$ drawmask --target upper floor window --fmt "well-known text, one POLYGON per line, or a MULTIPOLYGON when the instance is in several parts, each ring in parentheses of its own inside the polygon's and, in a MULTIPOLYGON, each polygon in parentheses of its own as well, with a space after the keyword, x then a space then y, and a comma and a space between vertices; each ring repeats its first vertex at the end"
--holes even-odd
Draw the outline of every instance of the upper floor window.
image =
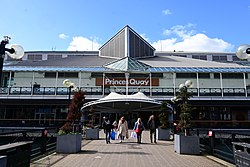
POLYGON ((49 60, 58 59, 62 58, 62 55, 48 55, 47 58, 49 60))
POLYGON ((192 55, 193 60, 194 59, 207 60, 207 56, 205 55, 192 55))
POLYGON ((78 78, 78 72, 58 72, 58 78, 78 78))
POLYGON ((28 54, 27 58, 29 59, 27 60, 35 60, 33 61, 38 60, 42 60, 42 55, 39 54, 35 55, 37 54, 28 54))
POLYGON ((45 78, 56 78, 56 72, 45 72, 45 75, 44 73, 45 78))
POLYGON ((206 78, 209 79, 210 77, 210 73, 199 73, 198 76, 199 78, 206 79, 206 78))
POLYGON ((243 74, 241 73, 222 73, 222 78, 225 79, 243 79, 243 74))
POLYGON ((176 78, 197 78, 196 73, 176 73, 176 78))

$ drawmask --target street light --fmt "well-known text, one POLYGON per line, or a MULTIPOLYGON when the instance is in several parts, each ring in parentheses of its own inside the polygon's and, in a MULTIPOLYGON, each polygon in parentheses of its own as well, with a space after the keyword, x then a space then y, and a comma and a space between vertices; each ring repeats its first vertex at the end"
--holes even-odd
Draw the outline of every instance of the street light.
POLYGON ((14 44, 10 47, 12 48, 8 48, 4 47, 8 44, 9 44, 9 41, 11 38, 7 36, 4 36, 4 40, 1 41, 0 46, 0 88, 2 85, 1 86, 2 80, 2 75, 3 65, 5 53, 6 52, 11 58, 16 59, 20 59, 24 56, 24 52, 23 48, 19 45, 14 44))
MULTIPOLYGON (((71 91, 77 89, 77 88, 74 83, 69 80, 70 79, 66 79, 63 81, 63 85, 68 88, 68 114, 70 111, 70 105, 71 95, 71 91)), ((72 124, 73 130, 73 132, 78 132, 80 128, 78 127, 81 125, 77 124, 76 120, 73 120, 72 124)))
POLYGON ((249 59, 250 57, 250 45, 245 44, 240 46, 239 46, 237 50, 236 55, 239 59, 249 59))
POLYGON ((188 81, 184 81, 186 82, 179 85, 179 87, 180 93, 178 95, 171 98, 171 102, 173 103, 173 116, 174 130, 174 134, 176 133, 176 129, 177 123, 175 122, 177 118, 176 103, 177 101, 181 100, 183 104, 187 105, 187 102, 190 96, 190 94, 188 92, 188 88, 191 88, 192 86, 193 85, 191 80, 186 80, 188 81))
POLYGON ((66 79, 63 81, 63 85, 68 88, 68 106, 70 104, 71 92, 72 90, 76 89, 76 88, 75 84, 68 79, 66 79))

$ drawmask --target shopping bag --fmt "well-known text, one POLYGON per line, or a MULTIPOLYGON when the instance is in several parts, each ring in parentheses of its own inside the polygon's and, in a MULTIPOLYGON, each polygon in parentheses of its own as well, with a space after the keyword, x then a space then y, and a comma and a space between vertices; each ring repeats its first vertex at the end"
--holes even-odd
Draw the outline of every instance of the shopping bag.
POLYGON ((110 137, 113 141, 114 140, 116 139, 116 132, 114 131, 112 131, 110 137))
POLYGON ((132 131, 131 134, 131 138, 137 138, 137 135, 135 131, 132 131))

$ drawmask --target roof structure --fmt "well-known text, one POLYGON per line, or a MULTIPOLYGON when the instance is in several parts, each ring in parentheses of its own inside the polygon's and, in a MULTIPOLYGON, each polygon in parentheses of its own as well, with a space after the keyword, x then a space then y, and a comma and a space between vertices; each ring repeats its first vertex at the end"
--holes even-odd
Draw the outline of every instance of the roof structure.
POLYGON ((85 71, 96 72, 107 72, 118 71, 139 72, 137 71, 146 72, 191 72, 208 72, 217 73, 221 72, 226 73, 235 73, 250 72, 250 66, 246 66, 234 63, 221 63, 219 62, 202 60, 183 57, 173 56, 157 56, 148 58, 140 59, 136 59, 129 57, 125 57, 118 60, 113 58, 100 57, 97 55, 90 56, 70 56, 66 58, 56 59, 52 60, 34 61, 28 61, 30 60, 16 62, 12 62, 9 64, 5 64, 2 71, 36 71, 43 72, 47 71, 52 72, 58 71, 65 72, 81 72, 85 71))
POLYGON ((129 57, 125 57, 123 58, 107 64, 103 66, 105 67, 113 70, 124 71, 147 71, 147 70, 150 66, 146 64, 129 57))
MULTIPOLYGON (((203 55, 199 52, 162 52, 155 54, 155 50, 152 46, 130 27, 127 25, 122 29, 102 46, 99 51, 88 51, 78 52, 68 51, 70 52, 62 51, 43 51, 27 52, 26 55, 30 54, 33 56, 37 54, 42 58, 39 60, 11 61, 5 61, 3 71, 23 71, 54 72, 58 71, 63 72, 111 72, 115 71, 126 72, 174 72, 178 73, 183 72, 214 72, 235 73, 250 72, 250 65, 231 63, 228 62, 224 63, 212 61, 196 59, 180 56, 193 55, 203 55), (42 55, 47 53, 47 60, 42 60, 45 56, 42 55)), ((215 53, 218 55, 229 55, 226 53, 215 53)), ((207 56, 211 54, 206 51, 207 56)))
POLYGON ((137 92, 136 94, 130 95, 122 95, 115 92, 111 92, 110 94, 103 98, 85 103, 81 109, 82 111, 89 107, 93 105, 95 105, 95 107, 109 110, 113 110, 117 108, 127 110, 128 108, 131 109, 135 110, 138 109, 138 110, 143 109, 149 109, 157 107, 160 107, 161 101, 158 101, 150 98, 141 92, 137 92))
POLYGON ((107 57, 120 58, 127 57, 138 58, 142 58, 153 57, 155 54, 155 48, 152 46, 137 33, 130 27, 127 25, 122 29, 108 41, 99 49, 100 51, 99 53, 101 57, 107 57))

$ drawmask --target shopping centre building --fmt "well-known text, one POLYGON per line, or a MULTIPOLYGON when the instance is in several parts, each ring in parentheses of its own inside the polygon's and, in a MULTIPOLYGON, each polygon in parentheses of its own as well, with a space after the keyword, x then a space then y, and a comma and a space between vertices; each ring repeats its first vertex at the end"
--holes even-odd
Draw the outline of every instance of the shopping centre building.
POLYGON ((103 116, 107 115, 113 119, 119 119, 120 115, 125 115, 130 124, 139 116, 145 121, 147 120, 149 115, 158 112, 162 101, 167 101, 171 105, 169 113, 172 114, 179 111, 171 111, 171 107, 176 105, 169 100, 179 92, 179 85, 188 80, 192 81, 192 87, 187 90, 193 94, 190 103, 196 108, 193 114, 194 126, 207 127, 243 128, 249 125, 250 113, 250 67, 247 60, 241 60, 233 53, 201 52, 169 51, 168 52, 158 51, 129 26, 125 26, 99 49, 99 51, 27 51, 22 59, 17 61, 12 59, 6 55, 4 62, 2 80, 2 85, 0 91, 0 118, 2 125, 8 123, 8 125, 25 123, 30 125, 55 126, 66 117, 69 100, 69 93, 76 90, 71 90, 63 85, 64 79, 69 79, 79 89, 84 90, 86 97, 86 103, 82 109, 87 119, 88 108, 92 105, 96 105, 96 123, 99 124, 103 116))

